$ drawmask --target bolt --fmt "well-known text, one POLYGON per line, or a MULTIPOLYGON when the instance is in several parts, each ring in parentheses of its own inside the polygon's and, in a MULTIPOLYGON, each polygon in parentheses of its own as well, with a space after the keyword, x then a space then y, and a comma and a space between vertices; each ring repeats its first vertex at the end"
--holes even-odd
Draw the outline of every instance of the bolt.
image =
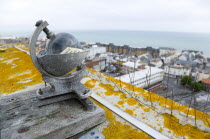
MULTIPOLYGON (((49 30, 46 26, 43 30, 47 36, 48 40, 49 39, 55 36, 55 34, 49 31, 49 30)), ((43 20, 38 20, 40 21, 37 21, 35 25, 36 27, 40 26, 43 22, 43 20)))
POLYGON ((85 89, 84 94, 87 94, 89 91, 90 90, 86 90, 85 89))
POLYGON ((42 95, 43 93, 41 89, 39 89, 38 92, 39 95, 42 95))
POLYGON ((12 98, 8 101, 10 102, 14 102, 18 99, 16 98, 12 98))
POLYGON ((96 132, 91 132, 91 135, 94 135, 95 133, 96 132))
POLYGON ((23 133, 28 131, 29 129, 29 127, 25 126, 20 127, 17 131, 19 133, 23 133))

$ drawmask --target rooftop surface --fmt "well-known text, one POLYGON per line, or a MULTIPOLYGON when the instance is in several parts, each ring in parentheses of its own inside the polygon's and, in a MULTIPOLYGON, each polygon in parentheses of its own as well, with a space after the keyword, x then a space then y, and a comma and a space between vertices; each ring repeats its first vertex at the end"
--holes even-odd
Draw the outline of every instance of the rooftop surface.
POLYGON ((135 68, 133 67, 138 68, 136 67, 143 65, 140 63, 136 62, 136 63, 128 61, 128 62, 123 63, 123 65, 131 68, 135 68))
POLYGON ((207 84, 210 84, 210 79, 208 77, 207 79, 204 79, 201 81, 207 84))
MULTIPOLYGON (((171 138, 195 138, 197 139, 210 138, 209 127, 210 115, 195 110, 186 106, 170 100, 145 90, 120 81, 111 77, 97 72, 89 69, 89 75, 82 80, 81 82, 85 85, 92 90, 93 93, 101 97, 112 104, 133 117, 142 122, 153 128, 157 131, 171 138), (196 114, 197 118, 197 128, 190 121, 196 114), (189 114, 189 118, 181 118, 187 113, 189 114), (202 127, 206 127, 207 131, 200 130, 202 127), (201 117, 204 115, 204 118, 201 117)), ((0 47, 1 50, 5 50, 5 52, 0 53, 0 61, 1 59, 0 68, 1 71, 0 76, 0 91, 2 96, 18 92, 31 87, 37 86, 41 83, 42 86, 43 84, 41 76, 32 63, 29 55, 13 47, 0 47)), ((98 101, 92 100, 98 105, 102 107, 106 112, 106 117, 107 121, 97 127, 102 133, 107 138, 117 138, 121 139, 134 138, 151 138, 151 137, 123 119, 119 116, 102 105, 98 101)))

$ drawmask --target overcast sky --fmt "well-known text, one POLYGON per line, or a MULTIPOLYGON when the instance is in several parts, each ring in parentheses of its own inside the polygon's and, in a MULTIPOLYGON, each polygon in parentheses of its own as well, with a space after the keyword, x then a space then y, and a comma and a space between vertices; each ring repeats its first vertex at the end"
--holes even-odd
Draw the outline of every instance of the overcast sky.
POLYGON ((51 27, 52 28, 58 30, 139 30, 162 31, 192 32, 210 32, 210 0, 0 0, 0 31, 29 31, 34 30, 34 25, 36 21, 40 19, 47 20, 51 27))

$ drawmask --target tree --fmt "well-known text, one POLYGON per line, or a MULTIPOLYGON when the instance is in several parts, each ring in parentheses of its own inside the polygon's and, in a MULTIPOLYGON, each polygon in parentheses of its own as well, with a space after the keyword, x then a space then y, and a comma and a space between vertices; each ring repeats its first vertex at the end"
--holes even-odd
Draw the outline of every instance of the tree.
POLYGON ((180 85, 191 85, 192 81, 193 80, 191 76, 183 76, 180 83, 182 84, 180 85))
POLYGON ((192 89, 194 89, 195 92, 203 90, 204 88, 202 84, 198 82, 192 82, 194 83, 190 83, 192 84, 190 85, 192 89))
POLYGON ((115 73, 117 73, 121 72, 121 67, 117 65, 115 66, 116 68, 115 73))

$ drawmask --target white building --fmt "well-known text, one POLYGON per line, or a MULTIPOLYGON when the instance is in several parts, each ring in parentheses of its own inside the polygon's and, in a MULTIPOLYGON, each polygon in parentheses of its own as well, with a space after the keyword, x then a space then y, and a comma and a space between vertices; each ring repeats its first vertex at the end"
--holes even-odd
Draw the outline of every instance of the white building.
POLYGON ((108 52, 105 53, 101 53, 99 57, 99 58, 104 59, 102 58, 106 59, 107 63, 115 63, 118 61, 114 59, 115 55, 115 54, 108 52))
POLYGON ((156 84, 160 82, 162 82, 164 74, 164 71, 161 69, 155 67, 151 67, 151 71, 149 66, 145 66, 145 69, 142 69, 138 71, 128 74, 118 77, 115 78, 118 79, 119 79, 124 82, 132 84, 135 86, 142 88, 146 88, 152 85, 156 84))
POLYGON ((152 59, 151 61, 150 59, 150 64, 155 66, 156 67, 160 68, 163 64, 164 63, 160 60, 162 59, 152 59))
POLYGON ((164 64, 168 64, 169 63, 177 57, 177 55, 172 53, 167 53, 165 54, 164 54, 160 56, 161 58, 164 62, 164 64))
POLYGON ((179 64, 175 64, 174 66, 170 66, 169 68, 169 66, 165 66, 164 69, 165 74, 168 75, 168 73, 170 77, 174 77, 174 78, 182 76, 187 75, 189 76, 191 71, 191 68, 188 66, 183 66, 179 64))
POLYGON ((159 47, 159 52, 160 50, 159 55, 163 55, 169 53, 174 53, 174 54, 178 53, 174 48, 166 47, 159 47))
POLYGON ((93 46, 89 48, 88 58, 89 57, 93 57, 98 53, 105 53, 106 51, 106 47, 98 47, 97 45, 93 45, 93 46))
POLYGON ((177 59, 184 61, 188 61, 189 60, 189 56, 187 54, 183 54, 177 59))
POLYGON ((121 62, 127 62, 128 61, 128 57, 122 56, 118 56, 114 59, 121 62))
POLYGON ((196 78, 197 81, 202 81, 203 79, 210 78, 210 74, 201 72, 198 72, 196 78))
POLYGON ((139 67, 137 66, 139 66, 143 65, 137 62, 132 62, 128 61, 128 62, 123 63, 123 67, 124 66, 128 68, 134 69, 135 67, 135 69, 139 67))

